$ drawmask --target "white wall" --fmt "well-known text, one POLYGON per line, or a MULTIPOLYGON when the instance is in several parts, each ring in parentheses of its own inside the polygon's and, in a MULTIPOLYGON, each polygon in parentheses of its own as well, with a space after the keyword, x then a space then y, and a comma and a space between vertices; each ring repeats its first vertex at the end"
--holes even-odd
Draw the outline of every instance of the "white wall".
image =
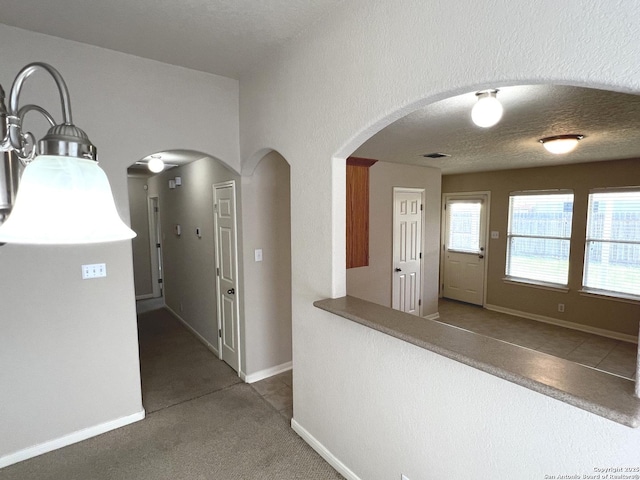
MULTIPOLYGON (((131 245, 127 242, 94 246, 54 247, 3 246, 0 250, 0 465, 10 463, 38 443, 53 446, 65 436, 84 429, 91 429, 142 412, 140 386, 131 245), (107 263, 108 278, 88 281, 81 281, 81 264, 107 263)), ((68 83, 75 122, 86 131, 97 147, 101 165, 109 177, 120 214, 128 220, 126 167, 149 153, 170 149, 190 148, 209 153, 239 170, 238 83, 234 80, 166 65, 123 54, 0 25, 0 82, 7 92, 16 74, 26 63, 45 60, 58 69, 68 83)), ((25 82, 21 102, 41 104, 59 119, 60 113, 54 82, 44 74, 38 74, 25 82)), ((33 113, 33 126, 42 125, 33 113)), ((45 131, 35 129, 38 137, 45 131)))
POLYGON ((551 83, 582 85, 640 92, 639 57, 640 3, 619 1, 615 6, 594 0, 564 2, 561 9, 553 2, 491 0, 447 2, 363 0, 351 2, 305 33, 268 68, 241 81, 241 153, 246 162, 256 162, 263 148, 276 148, 291 164, 294 397, 294 421, 363 480, 399 478, 402 471, 412 479, 500 478, 539 479, 546 475, 589 473, 598 465, 636 465, 640 448, 640 430, 633 430, 371 330, 312 307, 314 299, 345 294, 344 201, 344 162, 332 161, 334 155, 345 158, 371 134, 415 108, 459 93, 510 84, 551 83))
POLYGON ((246 365, 244 370, 247 375, 263 375, 271 369, 287 368, 292 359, 291 308, 291 232, 290 209, 290 179, 289 166, 285 159, 276 152, 271 152, 262 159, 251 175, 242 175, 242 186, 244 265, 244 285, 243 294, 244 308, 246 365), (261 248, 263 255, 262 262, 255 262, 254 251, 261 248))
POLYGON ((438 281, 440 230, 439 220, 441 197, 441 172, 437 169, 406 165, 398 165, 379 161, 370 168, 369 266, 348 269, 346 273, 347 294, 391 308, 393 267, 392 263, 393 251, 393 187, 421 188, 425 190, 423 235, 422 290, 422 315, 426 316, 438 312, 438 281))

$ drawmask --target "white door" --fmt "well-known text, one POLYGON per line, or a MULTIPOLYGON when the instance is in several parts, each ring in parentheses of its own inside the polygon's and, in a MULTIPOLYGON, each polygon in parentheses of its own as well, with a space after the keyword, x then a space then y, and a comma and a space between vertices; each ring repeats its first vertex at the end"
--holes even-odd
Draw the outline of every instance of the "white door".
POLYGON ((424 190, 395 187, 394 191, 393 206, 393 260, 392 287, 392 308, 420 316, 421 304, 421 279, 423 196, 424 190))
POLYGON ((482 306, 484 301, 485 262, 486 214, 488 199, 486 194, 472 197, 456 197, 446 196, 444 204, 444 226, 442 296, 448 298, 482 306))
POLYGON ((162 254, 161 249, 161 233, 159 207, 158 197, 150 197, 148 200, 149 230, 152 277, 152 290, 153 298, 158 298, 163 296, 162 254))
POLYGON ((234 370, 239 371, 240 361, 238 311, 237 256, 237 250, 235 192, 235 182, 232 181, 214 185, 214 207, 217 277, 217 290, 219 341, 218 343, 220 358, 230 365, 234 370))

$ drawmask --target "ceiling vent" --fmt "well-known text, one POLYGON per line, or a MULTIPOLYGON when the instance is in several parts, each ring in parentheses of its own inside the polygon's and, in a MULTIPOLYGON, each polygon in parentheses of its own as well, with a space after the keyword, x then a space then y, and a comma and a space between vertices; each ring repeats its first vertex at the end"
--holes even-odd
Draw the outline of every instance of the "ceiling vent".
POLYGON ((450 157, 451 155, 443 153, 433 152, 435 153, 431 153, 422 155, 423 157, 428 158, 437 159, 439 158, 450 157))

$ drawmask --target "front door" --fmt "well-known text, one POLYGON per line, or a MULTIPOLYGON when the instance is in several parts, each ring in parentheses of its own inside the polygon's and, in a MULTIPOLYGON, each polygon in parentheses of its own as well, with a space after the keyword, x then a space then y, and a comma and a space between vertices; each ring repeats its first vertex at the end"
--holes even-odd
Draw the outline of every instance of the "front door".
POLYGON ((486 213, 488 200, 486 194, 477 196, 445 197, 443 258, 442 296, 448 298, 482 306, 484 301, 485 257, 486 213))
POLYGON ((394 189, 393 208, 393 261, 392 284, 392 308, 420 316, 421 296, 422 221, 423 213, 423 189, 398 188, 394 189))
POLYGON ((219 342, 218 342, 220 358, 230 365, 235 371, 239 370, 240 361, 239 338, 237 266, 237 250, 235 194, 235 182, 232 181, 214 185, 214 210, 216 251, 218 311, 219 342))

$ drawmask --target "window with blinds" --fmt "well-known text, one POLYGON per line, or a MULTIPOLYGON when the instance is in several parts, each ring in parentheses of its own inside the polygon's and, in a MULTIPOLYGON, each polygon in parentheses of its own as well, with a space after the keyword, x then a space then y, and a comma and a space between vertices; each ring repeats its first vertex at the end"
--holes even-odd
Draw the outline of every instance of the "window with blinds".
POLYGON ((569 191, 555 191, 553 192, 515 192, 510 195, 507 240, 506 274, 509 279, 555 284, 564 286, 568 285, 569 257, 573 207, 573 193, 569 191))
POLYGON ((583 286, 585 290, 603 291, 607 293, 640 296, 640 187, 631 189, 615 189, 592 191, 589 196, 583 286))

